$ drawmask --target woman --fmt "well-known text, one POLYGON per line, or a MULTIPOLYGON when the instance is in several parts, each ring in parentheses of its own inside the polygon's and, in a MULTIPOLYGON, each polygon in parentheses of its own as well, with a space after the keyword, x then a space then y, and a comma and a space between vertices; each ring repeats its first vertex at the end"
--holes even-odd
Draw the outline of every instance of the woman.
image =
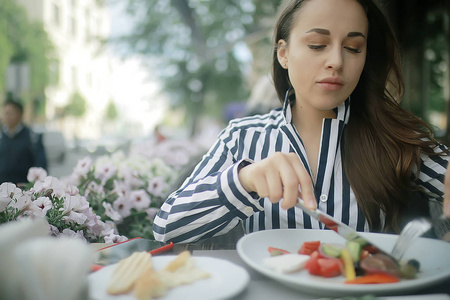
POLYGON ((359 231, 398 232, 404 223, 411 218, 423 214, 429 214, 429 201, 443 201, 444 177, 448 161, 447 150, 434 139, 430 127, 401 108, 395 100, 402 97, 403 81, 400 69, 397 43, 384 15, 371 0, 299 0, 287 2, 276 24, 273 58, 273 78, 276 90, 284 106, 265 115, 249 117, 232 121, 183 185, 168 198, 155 219, 154 230, 155 238, 162 241, 189 242, 225 233, 242 221, 247 232, 279 228, 323 228, 320 223, 312 219, 295 206, 299 195, 312 208, 319 208, 359 231))

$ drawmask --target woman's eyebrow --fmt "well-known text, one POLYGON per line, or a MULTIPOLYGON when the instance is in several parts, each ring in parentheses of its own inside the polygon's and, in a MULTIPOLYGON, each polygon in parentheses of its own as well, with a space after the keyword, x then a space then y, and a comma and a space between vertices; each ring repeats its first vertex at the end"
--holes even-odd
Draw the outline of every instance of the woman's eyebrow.
POLYGON ((360 32, 349 32, 347 36, 348 37, 359 37, 359 36, 364 38, 364 39, 366 38, 364 34, 360 32))
MULTIPOLYGON (((305 33, 309 33, 314 32, 323 35, 329 35, 331 34, 329 30, 321 28, 313 28, 309 30, 305 33)), ((366 38, 364 34, 361 32, 349 32, 347 36, 348 37, 361 37, 366 38)))
POLYGON ((314 32, 324 35, 330 35, 330 31, 326 29, 318 28, 313 28, 306 32, 307 33, 314 32))

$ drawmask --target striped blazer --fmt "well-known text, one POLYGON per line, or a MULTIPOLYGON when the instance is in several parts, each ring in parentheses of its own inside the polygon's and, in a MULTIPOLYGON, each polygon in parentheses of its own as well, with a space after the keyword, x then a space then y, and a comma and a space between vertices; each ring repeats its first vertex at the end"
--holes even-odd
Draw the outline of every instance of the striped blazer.
MULTIPOLYGON (((322 224, 311 218, 296 207, 285 210, 280 207, 279 203, 271 203, 268 198, 260 199, 256 193, 247 193, 238 180, 238 168, 254 161, 259 161, 277 152, 295 152, 309 172, 309 163, 301 140, 292 122, 292 113, 288 100, 283 107, 276 109, 265 115, 252 116, 234 120, 220 133, 217 141, 178 190, 172 193, 162 206, 154 221, 153 228, 155 239, 160 241, 191 242, 227 233, 242 220, 246 233, 267 229, 290 228, 322 229, 322 224)), ((350 99, 335 108, 337 119, 323 119, 318 169, 314 190, 319 208, 358 231, 369 231, 368 225, 364 216, 357 204, 355 196, 345 174, 341 158, 342 134, 350 113, 350 99)), ((422 154, 422 165, 418 181, 424 188, 430 198, 442 201, 444 186, 443 182, 447 163, 447 157, 429 157, 422 154)))

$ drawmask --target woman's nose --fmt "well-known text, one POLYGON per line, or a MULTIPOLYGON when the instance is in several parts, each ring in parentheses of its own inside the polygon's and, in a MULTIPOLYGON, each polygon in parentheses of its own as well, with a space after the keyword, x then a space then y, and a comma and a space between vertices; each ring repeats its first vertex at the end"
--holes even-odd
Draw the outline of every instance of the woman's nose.
POLYGON ((326 69, 332 69, 336 71, 342 71, 344 62, 343 63, 343 58, 342 51, 339 47, 339 49, 332 49, 332 51, 330 51, 325 66, 326 69))

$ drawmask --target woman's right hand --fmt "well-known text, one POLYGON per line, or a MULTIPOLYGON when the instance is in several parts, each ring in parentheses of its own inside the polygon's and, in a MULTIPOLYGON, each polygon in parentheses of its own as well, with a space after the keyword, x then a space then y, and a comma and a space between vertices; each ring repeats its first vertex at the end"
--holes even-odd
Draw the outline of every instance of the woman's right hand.
POLYGON ((288 209, 296 205, 298 197, 302 198, 309 209, 316 209, 317 205, 314 195, 312 181, 310 176, 298 157, 296 153, 287 153, 276 152, 275 154, 267 158, 244 167, 239 171, 239 179, 244 188, 249 192, 255 192, 261 197, 268 197, 272 203, 276 203, 283 199, 280 206, 284 209, 288 209), (301 193, 299 193, 299 185, 301 193))

